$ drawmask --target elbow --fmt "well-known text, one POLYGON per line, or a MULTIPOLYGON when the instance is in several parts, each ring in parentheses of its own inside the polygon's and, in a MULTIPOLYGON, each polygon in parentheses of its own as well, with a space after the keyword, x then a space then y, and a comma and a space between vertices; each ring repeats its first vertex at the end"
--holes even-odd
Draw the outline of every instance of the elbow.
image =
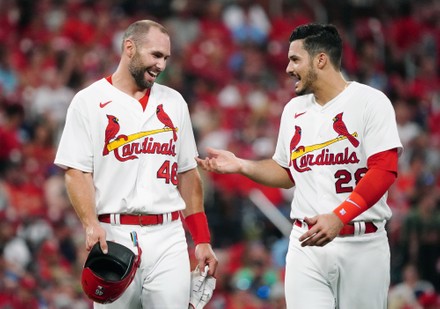
POLYGON ((288 177, 285 180, 280 186, 281 188, 285 189, 289 189, 295 186, 295 182, 293 178, 293 176, 288 168, 284 168, 284 170, 286 173, 288 177))
POLYGON ((290 179, 289 180, 282 183, 279 187, 283 189, 290 189, 294 187, 295 185, 294 181, 290 179))

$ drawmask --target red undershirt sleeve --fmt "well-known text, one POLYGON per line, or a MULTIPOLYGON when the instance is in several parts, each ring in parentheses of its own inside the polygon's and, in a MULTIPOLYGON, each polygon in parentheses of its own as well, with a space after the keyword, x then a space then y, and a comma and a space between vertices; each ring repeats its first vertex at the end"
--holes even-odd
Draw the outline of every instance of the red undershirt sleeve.
POLYGON ((398 166, 398 158, 397 149, 391 149, 374 155, 369 158, 367 162, 368 170, 347 199, 333 211, 341 220, 345 224, 351 221, 359 215, 374 205, 386 192, 396 179, 398 166))

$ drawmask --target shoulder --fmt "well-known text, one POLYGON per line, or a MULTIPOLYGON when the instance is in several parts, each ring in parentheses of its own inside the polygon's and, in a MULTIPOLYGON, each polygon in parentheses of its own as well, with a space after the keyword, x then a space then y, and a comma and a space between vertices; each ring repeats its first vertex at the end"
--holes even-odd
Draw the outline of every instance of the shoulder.
POLYGON ((186 102, 181 94, 181 93, 174 89, 170 87, 161 84, 155 83, 153 86, 151 95, 157 96, 158 97, 162 99, 169 99, 181 101, 186 102))
POLYGON ((91 92, 97 91, 101 91, 106 88, 110 88, 113 86, 104 78, 101 79, 94 82, 93 82, 82 89, 77 93, 81 94, 85 93, 88 94, 91 92))
POLYGON ((368 99, 380 99, 382 100, 389 101, 389 99, 385 94, 385 93, 378 89, 372 87, 368 85, 357 82, 351 82, 352 89, 362 95, 360 97, 368 99))
POLYGON ((363 84, 356 82, 352 82, 352 85, 350 85, 350 91, 347 95, 349 98, 350 102, 357 102, 353 105, 359 110, 363 110, 366 112, 380 113, 384 114, 388 114, 386 111, 390 112, 394 109, 391 101, 384 92, 368 85, 363 84))
POLYGON ((90 84, 84 88, 78 91, 75 96, 74 101, 86 101, 95 100, 101 96, 102 96, 102 93, 108 93, 113 87, 107 80, 103 78, 90 84))
POLYGON ((311 107, 313 104, 312 105, 313 99, 313 94, 305 94, 307 95, 303 95, 292 98, 284 107, 284 111, 303 111, 311 107))
POLYGON ((69 107, 70 110, 74 110, 83 114, 89 113, 99 107, 101 102, 105 102, 111 100, 111 98, 115 93, 116 89, 104 78, 90 84, 84 88, 78 91, 73 98, 69 107))

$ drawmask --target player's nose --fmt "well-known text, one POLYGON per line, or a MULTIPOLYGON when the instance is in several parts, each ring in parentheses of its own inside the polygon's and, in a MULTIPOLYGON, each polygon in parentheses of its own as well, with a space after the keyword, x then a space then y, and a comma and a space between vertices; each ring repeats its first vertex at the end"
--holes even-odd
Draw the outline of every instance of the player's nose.
POLYGON ((294 76, 293 69, 293 64, 292 66, 290 61, 288 64, 289 65, 287 65, 285 70, 288 75, 290 76, 294 76))
POLYGON ((157 60, 156 64, 156 68, 161 72, 166 68, 166 59, 162 58, 161 58, 157 60))

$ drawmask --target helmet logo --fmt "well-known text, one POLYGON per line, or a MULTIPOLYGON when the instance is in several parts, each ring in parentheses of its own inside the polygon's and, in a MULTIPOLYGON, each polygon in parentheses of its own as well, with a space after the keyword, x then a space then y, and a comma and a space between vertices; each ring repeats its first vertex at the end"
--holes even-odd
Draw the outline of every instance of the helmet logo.
POLYGON ((95 295, 100 296, 102 296, 104 293, 104 289, 103 287, 98 285, 95 291, 95 295))

